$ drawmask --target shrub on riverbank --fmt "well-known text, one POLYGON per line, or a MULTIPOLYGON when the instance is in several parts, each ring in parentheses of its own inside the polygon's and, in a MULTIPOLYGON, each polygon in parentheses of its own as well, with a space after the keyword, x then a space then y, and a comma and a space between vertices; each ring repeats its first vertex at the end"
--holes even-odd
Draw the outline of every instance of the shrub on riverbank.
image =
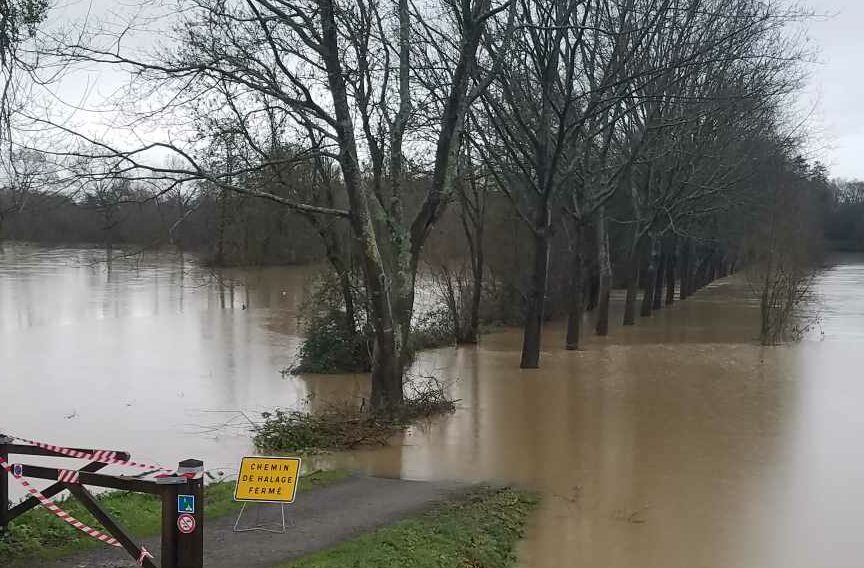
POLYGON ((344 373, 367 372, 371 370, 371 334, 356 330, 351 334, 344 324, 346 318, 344 310, 330 308, 323 312, 314 314, 306 319, 305 334, 298 353, 297 363, 289 370, 293 373, 344 373))
POLYGON ((527 518, 538 502, 536 495, 511 489, 481 489, 469 496, 466 500, 445 505, 421 517, 404 521, 304 558, 279 568, 348 568, 353 567, 404 568, 463 567, 506 568, 516 564, 515 546, 522 536, 527 518))
POLYGON ((449 398, 441 385, 434 381, 415 390, 407 396, 402 407, 389 416, 374 415, 361 408, 346 406, 332 407, 316 413, 278 409, 271 413, 265 413, 263 423, 256 427, 254 443, 261 452, 315 452, 350 449, 366 445, 385 445, 394 434, 421 420, 455 411, 455 401, 449 398))
MULTIPOLYGON (((77 552, 105 546, 100 542, 86 536, 41 508, 37 508, 23 515, 11 523, 7 532, 0 534, 0 566, 11 568, 30 566, 37 561, 56 559, 77 552)), ((101 505, 115 517, 129 532, 137 537, 157 536, 161 529, 161 500, 156 496, 137 493, 112 492, 98 496, 101 505)), ((238 512, 241 504, 233 500, 234 482, 219 482, 206 485, 204 505, 207 518, 212 519, 238 512)), ((342 470, 312 472, 302 477, 297 489, 303 491, 331 484, 346 479, 349 474, 342 470)), ((62 504, 63 509, 74 517, 91 526, 98 527, 98 523, 77 500, 69 499, 62 504)))
MULTIPOLYGON (((365 300, 358 291, 352 292, 352 309, 346 309, 346 300, 339 288, 336 276, 326 275, 314 284, 314 290, 302 310, 301 323, 304 328, 304 337, 299 350, 296 364, 285 371, 296 374, 303 373, 323 374, 369 372, 371 368, 371 358, 373 343, 373 336, 365 310, 360 307, 365 305, 365 300)), ((409 340, 409 352, 405 362, 410 364, 416 351, 456 344, 452 323, 448 311, 443 307, 438 307, 421 314, 414 323, 409 340)))

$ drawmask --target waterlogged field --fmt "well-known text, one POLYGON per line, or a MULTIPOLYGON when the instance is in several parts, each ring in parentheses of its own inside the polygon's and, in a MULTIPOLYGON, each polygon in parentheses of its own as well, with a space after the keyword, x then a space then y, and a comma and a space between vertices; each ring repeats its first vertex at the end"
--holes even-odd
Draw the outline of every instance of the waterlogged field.
MULTIPOLYGON (((819 276, 813 310, 821 315, 820 323, 801 344, 765 349, 756 344, 758 309, 745 282, 735 278, 719 280, 694 296, 628 328, 613 327, 608 339, 588 338, 581 352, 564 352, 561 324, 548 325, 541 370, 518 371, 520 331, 508 329, 486 336, 478 348, 433 350, 420 355, 415 373, 443 377, 459 402, 456 414, 408 430, 393 446, 320 456, 303 462, 308 469, 335 466, 412 479, 480 480, 513 484, 537 490, 543 498, 518 553, 522 567, 599 566, 610 568, 690 566, 703 568, 758 567, 766 568, 857 567, 864 553, 857 522, 864 513, 864 458, 856 449, 864 431, 860 410, 864 389, 859 370, 864 363, 864 258, 848 256, 819 276)), ((91 445, 128 450, 139 460, 170 464, 187 457, 202 457, 209 467, 236 472, 242 456, 251 452, 249 422, 273 406, 316 408, 366 395, 365 376, 282 376, 279 371, 291 364, 299 341, 297 316, 311 272, 304 267, 210 273, 191 259, 166 254, 104 264, 101 251, 6 245, 0 255, 0 363, 3 398, 0 432, 72 445, 91 445)))

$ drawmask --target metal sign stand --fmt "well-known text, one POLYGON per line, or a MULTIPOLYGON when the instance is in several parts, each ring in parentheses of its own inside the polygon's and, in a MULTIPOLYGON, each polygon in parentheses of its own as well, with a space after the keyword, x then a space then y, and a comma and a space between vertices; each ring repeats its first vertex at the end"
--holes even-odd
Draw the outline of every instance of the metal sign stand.
POLYGON ((285 505, 293 502, 296 492, 301 462, 300 458, 284 457, 247 456, 242 459, 234 494, 234 500, 244 502, 232 529, 234 533, 257 531, 284 534, 286 529, 285 505), (263 524, 261 517, 261 506, 265 504, 277 504, 280 508, 281 528, 277 529, 263 524), (250 527, 240 528, 241 520, 250 502, 256 504, 255 524, 250 527))
POLYGON ((258 531, 269 532, 277 534, 286 534, 286 529, 285 504, 279 504, 281 515, 281 529, 279 530, 261 525, 260 512, 261 503, 256 508, 256 517, 254 526, 246 528, 238 528, 242 517, 247 508, 248 502, 243 502, 240 512, 235 522, 233 529, 234 533, 258 531))

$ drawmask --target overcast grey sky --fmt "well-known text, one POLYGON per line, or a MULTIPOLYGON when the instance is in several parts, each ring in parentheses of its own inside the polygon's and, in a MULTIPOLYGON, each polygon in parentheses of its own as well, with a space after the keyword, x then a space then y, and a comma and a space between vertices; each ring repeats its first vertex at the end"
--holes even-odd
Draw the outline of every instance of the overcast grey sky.
POLYGON ((814 143, 816 153, 828 164, 832 176, 864 179, 864 83, 864 0, 809 0, 808 4, 817 12, 833 14, 831 18, 817 18, 808 25, 809 36, 819 51, 819 64, 814 66, 811 83, 808 89, 808 98, 815 98, 816 112, 814 120, 821 133, 814 143))
MULTIPOLYGON (((818 53, 818 62, 811 67, 811 81, 800 99, 799 111, 811 116, 808 125, 813 133, 808 155, 827 163, 832 177, 855 178, 864 179, 864 69, 864 0, 803 0, 800 5, 824 16, 815 18, 807 24, 809 43, 818 53)), ((88 13, 99 19, 112 19, 117 14, 130 15, 141 0, 59 0, 52 18, 76 20, 88 13)), ((125 79, 101 71, 88 76, 86 83, 93 95, 105 97, 125 79)), ((69 100, 79 96, 83 82, 70 88, 69 100)), ((799 4, 798 0, 786 0, 789 5, 799 4)), ((162 5, 156 0, 152 6, 162 5)))

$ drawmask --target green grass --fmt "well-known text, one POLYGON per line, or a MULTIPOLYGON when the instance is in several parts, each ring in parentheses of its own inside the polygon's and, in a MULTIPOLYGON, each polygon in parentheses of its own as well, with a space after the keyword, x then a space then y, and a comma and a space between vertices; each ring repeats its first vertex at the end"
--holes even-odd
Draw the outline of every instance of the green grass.
POLYGON ((445 505, 423 516, 398 523, 277 568, 445 568, 506 568, 515 564, 515 545, 522 536, 527 516, 537 504, 537 498, 532 494, 509 489, 484 489, 474 493, 466 500, 445 505))
MULTIPOLYGON (((0 566, 8 567, 22 566, 24 561, 57 559, 72 553, 105 546, 81 533, 38 506, 12 522, 7 533, 0 536, 0 566)), ((131 533, 137 537, 157 536, 161 529, 161 504, 158 497, 139 493, 113 492, 99 496, 100 504, 131 533)), ((204 504, 206 518, 215 518, 239 511, 240 504, 233 501, 234 482, 220 482, 206 486, 204 504)), ((298 488, 301 492, 340 481, 348 477, 349 473, 341 470, 315 472, 302 477, 298 488)), ((69 499, 61 506, 72 516, 93 527, 100 526, 86 510, 75 499, 69 499)))

